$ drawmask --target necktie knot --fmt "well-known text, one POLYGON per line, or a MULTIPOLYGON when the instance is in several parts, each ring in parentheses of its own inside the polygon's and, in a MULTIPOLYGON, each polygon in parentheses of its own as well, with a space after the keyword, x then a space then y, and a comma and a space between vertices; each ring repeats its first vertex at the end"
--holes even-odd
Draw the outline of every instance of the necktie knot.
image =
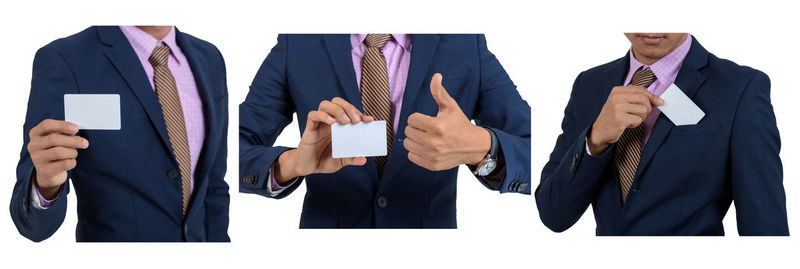
POLYGON ((391 39, 392 38, 390 34, 368 34, 365 40, 366 45, 370 48, 383 48, 391 39))
POLYGON ((150 63, 154 66, 167 66, 168 62, 168 57, 170 53, 170 50, 168 46, 156 46, 151 55, 149 58, 150 63))
POLYGON ((647 88, 657 79, 651 68, 646 68, 642 67, 635 72, 632 77, 631 85, 645 87, 643 88, 647 88))

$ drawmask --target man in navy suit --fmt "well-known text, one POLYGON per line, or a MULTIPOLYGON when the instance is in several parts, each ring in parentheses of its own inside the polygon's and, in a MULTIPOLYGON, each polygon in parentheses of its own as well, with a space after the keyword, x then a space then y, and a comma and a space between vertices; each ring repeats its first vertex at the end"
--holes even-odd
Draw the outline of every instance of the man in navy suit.
POLYGON ((173 26, 105 26, 92 27, 72 36, 54 41, 38 51, 34 60, 32 84, 24 130, 24 144, 17 170, 17 179, 10 206, 11 217, 20 233, 31 240, 40 241, 48 238, 59 228, 65 218, 70 181, 76 190, 78 214, 77 241, 231 241, 227 235, 229 198, 228 187, 224 179, 226 169, 227 91, 224 61, 218 50, 211 44, 179 31, 173 26), (121 119, 121 130, 80 130, 76 124, 64 121, 64 94, 119 94, 121 119))
POLYGON ((576 223, 591 203, 597 225, 596 235, 724 235, 722 221, 731 203, 735 202, 739 235, 789 235, 780 156, 780 139, 771 103, 769 77, 760 71, 718 58, 707 51, 688 33, 626 33, 633 46, 625 57, 580 73, 575 81, 556 146, 542 172, 542 178, 535 195, 541 219, 546 226, 556 232, 562 232, 576 223), (697 124, 677 126, 657 108, 665 103, 659 96, 673 83, 706 114, 697 124))
POLYGON ((254 79, 247 98, 240 106, 240 192, 253 193, 273 198, 285 198, 305 179, 307 190, 300 223, 301 228, 456 228, 456 176, 459 165, 466 164, 487 188, 501 192, 530 193, 530 109, 498 61, 488 49, 483 35, 352 34, 348 35, 281 35, 254 79), (375 120, 386 120, 388 156, 332 159, 330 124, 369 122, 375 120), (302 139, 296 149, 272 145, 283 129, 297 112, 302 139))

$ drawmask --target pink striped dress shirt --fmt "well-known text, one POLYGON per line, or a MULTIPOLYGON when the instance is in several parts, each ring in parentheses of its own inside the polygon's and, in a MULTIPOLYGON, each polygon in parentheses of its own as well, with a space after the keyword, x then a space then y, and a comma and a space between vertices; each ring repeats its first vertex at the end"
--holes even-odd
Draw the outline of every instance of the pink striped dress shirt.
MULTIPOLYGON (((174 77, 182 107, 184 116, 191 160, 191 181, 194 186, 194 173, 206 135, 203 105, 193 74, 187 59, 177 44, 174 26, 162 40, 158 40, 142 30, 134 26, 120 26, 120 28, 134 50, 146 74, 151 86, 155 92, 154 77, 154 68, 148 59, 157 45, 167 45, 171 51, 168 61, 168 66, 174 77)), ((46 200, 37 189, 40 205, 45 208, 51 206, 60 195, 51 200, 46 200)))

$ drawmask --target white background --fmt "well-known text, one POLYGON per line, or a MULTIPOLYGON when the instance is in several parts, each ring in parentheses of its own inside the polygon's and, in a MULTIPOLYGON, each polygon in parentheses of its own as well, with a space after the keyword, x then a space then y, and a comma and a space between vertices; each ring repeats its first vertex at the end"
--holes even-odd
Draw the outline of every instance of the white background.
MULTIPOLYGON (((283 201, 238 193, 238 108, 260 64, 275 43, 277 33, 408 32, 441 33, 486 33, 489 49, 495 53, 533 110, 532 182, 535 186, 560 131, 560 123, 574 78, 579 72, 624 56, 629 45, 622 31, 689 31, 712 53, 764 71, 772 78, 772 99, 783 143, 784 180, 791 232, 797 232, 798 194, 797 142, 798 132, 797 120, 798 36, 797 7, 776 1, 724 2, 677 1, 627 2, 594 1, 523 4, 530 1, 370 1, 346 3, 342 1, 285 1, 280 3, 225 1, 136 1, 12 1, 4 3, 0 15, 2 31, 0 66, 2 128, 0 174, 0 268, 76 266, 92 268, 118 267, 127 268, 181 266, 185 268, 242 267, 386 267, 393 268, 446 266, 546 268, 559 267, 641 267, 660 268, 734 265, 744 267, 797 268, 798 240, 790 238, 737 238, 733 207, 725 220, 726 238, 595 238, 594 221, 590 209, 574 227, 559 235, 541 225, 532 195, 500 194, 486 190, 462 167, 458 177, 458 230, 297 230, 304 190, 303 186, 283 201), (15 170, 22 144, 22 129, 29 89, 32 62, 35 51, 54 39, 71 35, 92 24, 176 24, 181 30, 215 44, 226 58, 230 104, 229 154, 227 180, 231 188, 230 234, 233 244, 74 244, 76 217, 74 192, 67 197, 70 201, 66 220, 55 236, 37 245, 17 233, 6 208, 16 179, 15 170)), ((295 146, 300 138, 295 122, 279 137, 277 145, 295 146)))

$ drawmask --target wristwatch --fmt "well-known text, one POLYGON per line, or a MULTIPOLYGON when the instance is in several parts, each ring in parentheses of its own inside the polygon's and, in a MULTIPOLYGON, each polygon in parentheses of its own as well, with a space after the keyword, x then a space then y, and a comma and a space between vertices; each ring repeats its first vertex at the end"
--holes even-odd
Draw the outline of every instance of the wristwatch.
POLYGON ((497 165, 497 157, 499 149, 499 145, 498 140, 495 133, 489 128, 485 128, 489 133, 491 137, 491 146, 489 151, 486 156, 472 171, 474 175, 481 176, 487 176, 493 172, 497 165))

